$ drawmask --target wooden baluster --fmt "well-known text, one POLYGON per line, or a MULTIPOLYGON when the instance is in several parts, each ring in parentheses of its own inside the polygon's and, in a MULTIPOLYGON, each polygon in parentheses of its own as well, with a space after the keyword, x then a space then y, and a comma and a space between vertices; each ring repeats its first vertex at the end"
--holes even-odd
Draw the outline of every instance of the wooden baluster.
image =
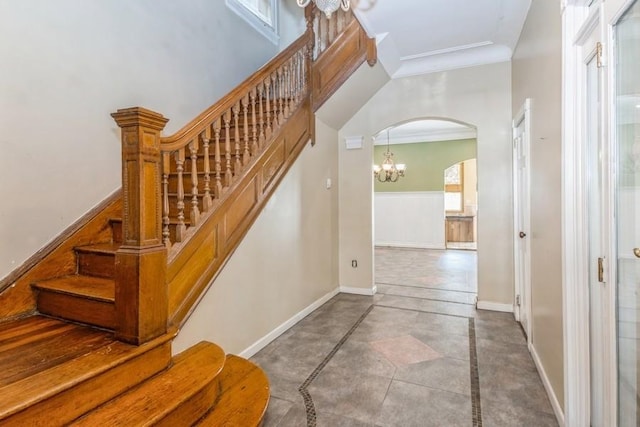
POLYGON ((233 174, 231 168, 231 152, 230 131, 231 111, 227 110, 224 114, 225 130, 225 158, 226 162, 225 179, 225 187, 229 187, 232 182, 233 174))
POLYGON ((289 101, 289 114, 291 115, 295 108, 295 88, 294 84, 295 80, 295 54, 290 60, 288 66, 288 79, 289 101))
POLYGON ((242 162, 243 166, 247 165, 250 159, 250 147, 249 134, 248 121, 249 99, 249 95, 247 94, 242 98, 241 102, 243 114, 243 126, 244 142, 242 158, 242 162))
POLYGON ((211 179, 210 176, 211 171, 210 166, 210 150, 209 150, 211 139, 211 127, 207 127, 204 135, 201 135, 203 148, 204 160, 204 185, 203 208, 203 212, 208 212, 211 208, 212 204, 212 200, 210 184, 211 179))
POLYGON ((333 44, 337 36, 337 19, 332 19, 328 20, 328 26, 329 32, 330 44, 333 44))
POLYGON ((271 123, 272 117, 271 94, 271 75, 265 81, 266 108, 266 136, 265 134, 266 140, 270 138, 273 130, 271 123))
POLYGON ((327 20, 325 16, 320 16, 321 26, 321 46, 320 53, 324 52, 327 49, 328 45, 328 18, 327 20))
POLYGON ((289 79, 290 75, 288 62, 282 66, 282 74, 283 88, 282 87, 283 96, 284 112, 283 114, 285 119, 290 116, 290 102, 289 79))
POLYGON ((282 67, 277 69, 277 79, 278 83, 277 85, 278 93, 277 91, 278 96, 279 104, 278 102, 279 107, 278 114, 278 125, 281 126, 284 124, 285 113, 284 108, 284 92, 283 94, 284 86, 283 71, 282 67))
POLYGON ((298 66, 297 69, 297 76, 296 80, 297 90, 296 103, 299 105, 302 99, 303 93, 303 86, 302 82, 303 78, 304 56, 304 47, 297 55, 298 66))
POLYGON ((184 203, 184 186, 183 177, 185 157, 185 150, 184 147, 178 150, 175 154, 176 168, 178 181, 177 186, 177 199, 178 223, 176 229, 176 242, 182 242, 185 236, 186 230, 184 211, 185 204, 184 203))
POLYGON ((167 248, 162 242, 162 158, 160 133, 168 120, 161 115, 143 108, 136 107, 119 110, 111 115, 121 129, 122 154, 123 242, 115 254, 114 335, 119 340, 139 345, 167 332, 168 303, 166 283, 167 248))
POLYGON ((317 58, 318 35, 317 20, 315 19, 315 15, 312 10, 314 8, 305 8, 306 32, 309 34, 308 41, 304 48, 308 48, 313 61, 317 58))
POLYGON ((189 143, 191 166, 192 195, 191 199, 190 222, 190 228, 198 225, 200 216, 198 196, 198 182, 197 161, 198 157, 197 153, 199 148, 197 139, 195 139, 189 143))
POLYGON ((241 160, 240 147, 240 124, 239 122, 240 104, 239 100, 232 108, 233 115, 234 119, 234 157, 235 159, 233 171, 234 172, 234 176, 238 176, 240 172, 242 164, 240 158, 241 160))
POLYGON ((316 48, 314 54, 313 59, 317 59, 322 52, 322 16, 317 13, 316 10, 316 15, 313 20, 316 27, 314 33, 316 36, 316 40, 314 44, 316 48))
POLYGON ((274 133, 278 127, 278 116, 279 114, 277 105, 278 99, 277 93, 278 90, 276 74, 275 70, 271 75, 271 87, 272 119, 271 117, 272 123, 272 128, 274 133))
POLYGON ((258 144, 260 149, 262 149, 264 145, 265 141, 265 110, 264 106, 265 100, 265 89, 264 82, 260 83, 258 92, 259 98, 259 135, 258 144))
POLYGON ((215 164, 215 195, 216 199, 220 199, 222 192, 221 167, 220 140, 220 129, 221 131, 220 118, 214 122, 213 126, 214 132, 214 142, 215 164))
POLYGON ((252 133, 251 142, 252 140, 251 149, 251 153, 255 156, 259 150, 257 128, 258 128, 258 124, 256 115, 257 89, 255 86, 250 92, 249 96, 250 96, 251 113, 252 133))
POLYGON ((163 169, 162 182, 163 212, 162 221, 163 226, 162 233, 162 242, 167 249, 171 248, 170 233, 170 221, 169 188, 168 188, 170 168, 170 153, 166 152, 162 152, 162 165, 163 169))

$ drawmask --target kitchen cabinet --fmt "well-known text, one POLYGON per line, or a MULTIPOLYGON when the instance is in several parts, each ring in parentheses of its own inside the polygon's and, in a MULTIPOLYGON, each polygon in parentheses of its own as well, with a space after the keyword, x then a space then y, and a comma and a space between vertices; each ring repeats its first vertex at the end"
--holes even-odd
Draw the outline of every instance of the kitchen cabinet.
POLYGON ((474 242, 474 216, 446 216, 446 238, 447 242, 474 242))

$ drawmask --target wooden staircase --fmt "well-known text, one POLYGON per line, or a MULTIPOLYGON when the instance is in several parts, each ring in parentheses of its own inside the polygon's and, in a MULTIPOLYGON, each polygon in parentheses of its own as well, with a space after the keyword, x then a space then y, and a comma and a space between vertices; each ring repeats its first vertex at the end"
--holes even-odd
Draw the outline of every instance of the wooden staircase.
POLYGON ((161 132, 167 120, 159 114, 138 107, 120 110, 112 115, 122 130, 123 160, 123 189, 85 216, 0 285, 0 425, 149 426, 259 426, 269 401, 269 384, 264 372, 246 359, 226 354, 217 345, 203 341, 172 358, 171 343, 199 299, 231 255, 291 165, 314 134, 314 112, 365 59, 375 60, 375 50, 357 21, 350 14, 338 13, 338 25, 318 24, 323 17, 312 5, 306 9, 308 28, 306 34, 225 97, 172 136, 162 137, 161 132), (313 30, 333 28, 330 35, 313 30))

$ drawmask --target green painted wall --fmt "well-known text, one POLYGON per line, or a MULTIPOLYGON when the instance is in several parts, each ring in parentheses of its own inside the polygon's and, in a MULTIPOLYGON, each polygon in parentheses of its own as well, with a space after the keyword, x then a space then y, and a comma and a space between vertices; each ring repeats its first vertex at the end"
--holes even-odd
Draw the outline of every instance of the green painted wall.
MULTIPOLYGON (((476 157, 476 139, 471 139, 431 142, 390 145, 390 151, 394 154, 393 158, 396 163, 404 163, 408 166, 405 176, 394 183, 382 183, 375 179, 374 192, 440 191, 444 190, 444 170, 453 164, 476 157)), ((373 163, 380 164, 384 158, 383 154, 386 150, 386 145, 374 146, 374 156, 373 163)))

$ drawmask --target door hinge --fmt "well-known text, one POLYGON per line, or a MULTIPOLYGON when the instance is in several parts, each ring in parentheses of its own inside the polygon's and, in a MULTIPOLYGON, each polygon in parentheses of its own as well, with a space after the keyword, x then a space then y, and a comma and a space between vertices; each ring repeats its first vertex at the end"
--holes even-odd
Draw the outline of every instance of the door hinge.
POLYGON ((516 304, 517 306, 521 306, 521 300, 520 295, 516 295, 516 304))
POLYGON ((599 257, 597 261, 597 268, 598 282, 603 283, 604 283, 604 267, 605 261, 603 257, 599 257))
POLYGON ((602 61, 603 53, 603 47, 601 42, 597 42, 596 47, 596 62, 597 68, 602 68, 603 66, 603 59, 602 61))

